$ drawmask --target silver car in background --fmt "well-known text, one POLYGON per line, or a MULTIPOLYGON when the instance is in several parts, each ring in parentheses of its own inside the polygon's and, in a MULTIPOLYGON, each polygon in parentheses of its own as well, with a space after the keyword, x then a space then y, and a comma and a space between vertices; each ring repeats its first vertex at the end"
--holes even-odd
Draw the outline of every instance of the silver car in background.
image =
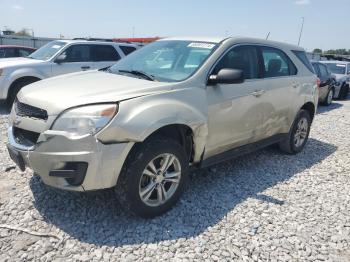
POLYGON ((350 62, 340 61, 319 61, 324 64, 325 64, 335 77, 336 82, 335 85, 335 92, 334 97, 340 99, 346 99, 348 95, 350 84, 350 62))
POLYGON ((291 154, 299 153, 306 144, 318 102, 318 92, 314 72, 302 48, 293 45, 251 38, 168 38, 152 43, 122 59, 109 69, 71 74, 41 81, 25 87, 19 93, 10 115, 9 140, 8 149, 11 157, 23 171, 27 166, 40 176, 45 184, 65 190, 88 191, 114 187, 122 206, 132 213, 144 217, 152 217, 163 214, 177 202, 185 186, 189 168, 202 168, 272 144, 278 144, 282 151, 291 154))

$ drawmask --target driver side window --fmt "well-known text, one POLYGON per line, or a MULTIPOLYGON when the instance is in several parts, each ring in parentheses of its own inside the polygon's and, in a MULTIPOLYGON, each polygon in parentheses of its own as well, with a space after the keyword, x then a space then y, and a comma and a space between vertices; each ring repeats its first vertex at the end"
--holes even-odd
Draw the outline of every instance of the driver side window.
POLYGON ((257 49, 253 46, 239 46, 233 48, 224 55, 213 70, 213 74, 217 74, 222 69, 239 69, 243 71, 244 77, 246 79, 254 79, 258 78, 259 73, 259 69, 258 56, 257 49))
POLYGON ((90 54, 90 46, 88 45, 74 45, 69 47, 61 54, 66 56, 64 62, 87 62, 92 61, 90 54))

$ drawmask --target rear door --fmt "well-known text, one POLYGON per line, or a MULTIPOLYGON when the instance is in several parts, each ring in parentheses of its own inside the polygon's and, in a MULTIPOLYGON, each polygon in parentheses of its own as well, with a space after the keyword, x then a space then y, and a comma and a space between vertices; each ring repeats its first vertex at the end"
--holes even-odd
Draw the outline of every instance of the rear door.
POLYGON ((91 53, 92 59, 94 62, 94 69, 100 69, 114 65, 115 63, 121 59, 121 57, 118 52, 113 46, 109 45, 92 45, 91 53))
POLYGON ((94 69, 94 62, 91 55, 91 44, 75 44, 68 47, 59 54, 65 56, 65 59, 60 63, 54 63, 52 67, 52 74, 53 76, 82 71, 90 70, 94 69))
POLYGON ((298 80, 296 67, 286 53, 277 48, 264 46, 259 46, 260 53, 260 57, 262 61, 265 94, 263 96, 263 105, 260 111, 264 112, 262 121, 263 123, 262 130, 263 128, 263 138, 267 138, 277 134, 285 133, 289 131, 290 125, 294 117, 289 113, 291 112, 290 108, 293 107, 293 101, 297 101, 298 93, 298 88, 300 84, 298 80))

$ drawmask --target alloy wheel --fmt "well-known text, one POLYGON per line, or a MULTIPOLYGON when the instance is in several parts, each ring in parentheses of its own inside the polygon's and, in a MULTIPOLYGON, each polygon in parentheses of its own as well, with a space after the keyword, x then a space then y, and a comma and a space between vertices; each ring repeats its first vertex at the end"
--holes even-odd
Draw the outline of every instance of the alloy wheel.
POLYGON ((297 148, 298 147, 302 146, 306 139, 308 134, 308 127, 309 129, 308 120, 304 117, 302 117, 299 121, 297 125, 297 128, 294 137, 294 144, 297 148))
POLYGON ((154 207, 160 206, 169 200, 173 196, 177 189, 181 178, 181 166, 180 162, 176 156, 170 153, 166 153, 158 156, 149 162, 143 172, 141 176, 139 187, 139 194, 141 199, 146 205, 154 207))

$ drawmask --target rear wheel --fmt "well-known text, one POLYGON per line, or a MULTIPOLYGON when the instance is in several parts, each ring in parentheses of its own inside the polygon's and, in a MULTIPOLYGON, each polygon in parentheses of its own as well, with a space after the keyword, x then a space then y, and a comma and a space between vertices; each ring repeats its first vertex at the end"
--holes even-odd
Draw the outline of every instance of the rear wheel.
POLYGON ((347 98, 349 90, 349 85, 345 84, 344 84, 341 89, 339 93, 339 99, 345 100, 347 98))
POLYGON ((154 138, 139 147, 127 158, 119 178, 116 190, 119 200, 122 205, 129 213, 146 218, 154 217, 162 214, 170 210, 180 197, 183 191, 187 179, 188 163, 186 153, 182 146, 174 140, 166 138, 154 138))
POLYGON ((9 91, 9 94, 7 100, 7 105, 10 107, 12 107, 12 105, 14 102, 19 91, 25 86, 35 82, 39 80, 40 79, 34 80, 36 79, 24 79, 22 80, 20 79, 12 85, 9 91))
POLYGON ((330 89, 328 92, 327 96, 322 104, 326 106, 328 106, 332 104, 334 93, 333 89, 330 89))
POLYGON ((289 154, 296 154, 302 151, 306 144, 308 139, 311 125, 311 119, 310 114, 308 111, 304 110, 300 110, 295 119, 287 138, 283 141, 279 143, 279 146, 282 151, 289 154))

